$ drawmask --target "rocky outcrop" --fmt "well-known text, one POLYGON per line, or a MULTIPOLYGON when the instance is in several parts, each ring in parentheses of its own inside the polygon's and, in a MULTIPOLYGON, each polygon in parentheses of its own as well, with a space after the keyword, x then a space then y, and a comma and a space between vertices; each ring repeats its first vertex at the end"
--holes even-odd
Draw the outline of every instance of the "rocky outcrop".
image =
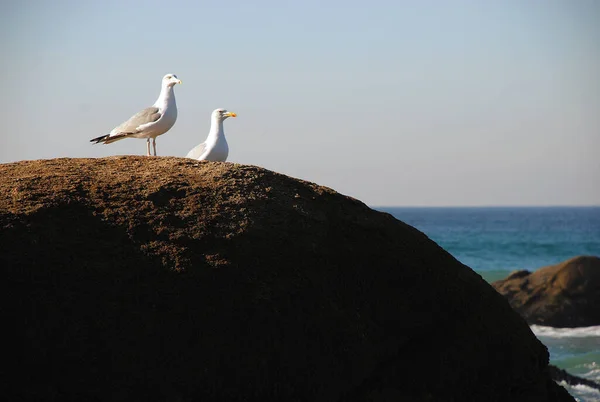
POLYGON ((484 280, 414 228, 329 189, 254 167, 171 158, 116 157, 100 159, 61 159, 0 165, 0 256, 5 344, 14 353, 4 353, 1 393, 6 400, 221 401, 570 401, 574 400, 549 377, 547 349, 532 334, 526 322, 484 280))
POLYGON ((526 319, 529 323, 557 327, 576 327, 600 325, 600 258, 592 256, 579 256, 555 265, 542 268, 532 273, 528 271, 516 271, 504 279, 491 283, 497 291, 507 298, 512 307, 526 319))

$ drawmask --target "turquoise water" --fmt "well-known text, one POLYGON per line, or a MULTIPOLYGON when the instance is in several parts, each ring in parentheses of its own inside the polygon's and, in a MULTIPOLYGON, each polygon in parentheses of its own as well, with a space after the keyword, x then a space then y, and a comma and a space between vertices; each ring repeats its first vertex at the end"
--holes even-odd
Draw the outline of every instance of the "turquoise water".
MULTIPOLYGON (((476 271, 489 282, 506 277, 512 270, 523 269, 533 271, 541 267, 558 263, 578 255, 591 255, 600 256, 600 207, 548 207, 436 208, 379 207, 375 209, 387 212, 422 231, 456 258, 476 271)), ((532 326, 533 331, 549 349, 552 363, 574 374, 600 382, 600 326, 581 329, 562 329, 532 326)), ((600 401, 600 392, 584 387, 565 387, 580 401, 600 401)))
MULTIPOLYGON (((531 328, 536 335, 549 349, 551 356, 551 363, 575 375, 600 383, 600 326, 581 328, 558 328, 535 326, 531 328)), ((587 402, 600 401, 600 391, 583 385, 572 387, 566 384, 562 384, 577 400, 587 402)))

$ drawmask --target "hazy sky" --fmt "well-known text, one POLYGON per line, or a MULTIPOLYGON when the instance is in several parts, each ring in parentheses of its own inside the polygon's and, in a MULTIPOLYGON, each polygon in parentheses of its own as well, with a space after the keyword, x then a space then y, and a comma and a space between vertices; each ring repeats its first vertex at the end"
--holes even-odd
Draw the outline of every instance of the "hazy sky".
POLYGON ((157 139, 159 156, 183 156, 207 136, 210 112, 219 106, 238 113, 238 118, 225 121, 231 162, 257 165, 327 186, 372 205, 600 205, 600 2, 595 0, 401 1, 148 1, 29 1, 0 3, 0 162, 61 157, 99 157, 120 154, 145 155, 145 140, 131 139, 108 145, 91 145, 89 139, 106 133, 143 107, 150 106, 158 96, 162 75, 175 72, 184 84, 175 88, 180 117, 171 131, 157 139))

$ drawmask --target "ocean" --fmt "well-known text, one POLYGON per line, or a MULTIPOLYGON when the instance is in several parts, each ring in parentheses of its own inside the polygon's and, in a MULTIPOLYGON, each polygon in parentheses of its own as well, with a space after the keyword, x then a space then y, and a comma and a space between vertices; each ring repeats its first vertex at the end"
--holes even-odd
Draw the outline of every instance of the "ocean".
MULTIPOLYGON (((518 269, 535 270, 542 267, 555 264, 579 255, 589 255, 600 256, 600 207, 376 207, 377 210, 388 212, 398 219, 419 229, 460 261, 474 270, 489 282, 504 278, 511 272, 518 269)), ((600 382, 600 326, 574 329, 562 329, 538 326, 532 326, 533 333, 549 348, 551 363, 575 375, 600 382)), ((600 401, 600 392, 584 385, 572 387, 562 384, 580 402, 600 401)))

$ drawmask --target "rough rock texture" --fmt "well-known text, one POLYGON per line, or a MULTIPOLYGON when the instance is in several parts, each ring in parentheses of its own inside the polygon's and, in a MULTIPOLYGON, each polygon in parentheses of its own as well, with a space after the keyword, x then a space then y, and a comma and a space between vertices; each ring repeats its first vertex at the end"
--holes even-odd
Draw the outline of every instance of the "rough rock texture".
POLYGON ((3 326, 10 339, 5 344, 18 353, 3 353, 2 394, 11 400, 221 401, 572 401, 566 391, 549 378, 547 349, 534 337, 525 321, 484 280, 414 228, 329 189, 254 167, 171 158, 116 157, 100 159, 61 159, 0 165, 0 263, 2 267, 3 326))
POLYGON ((517 271, 511 274, 505 279, 492 283, 493 287, 508 299, 511 306, 525 318, 529 323, 557 327, 575 327, 600 325, 600 258, 592 256, 579 256, 558 264, 542 268, 532 273, 528 271, 517 271))

